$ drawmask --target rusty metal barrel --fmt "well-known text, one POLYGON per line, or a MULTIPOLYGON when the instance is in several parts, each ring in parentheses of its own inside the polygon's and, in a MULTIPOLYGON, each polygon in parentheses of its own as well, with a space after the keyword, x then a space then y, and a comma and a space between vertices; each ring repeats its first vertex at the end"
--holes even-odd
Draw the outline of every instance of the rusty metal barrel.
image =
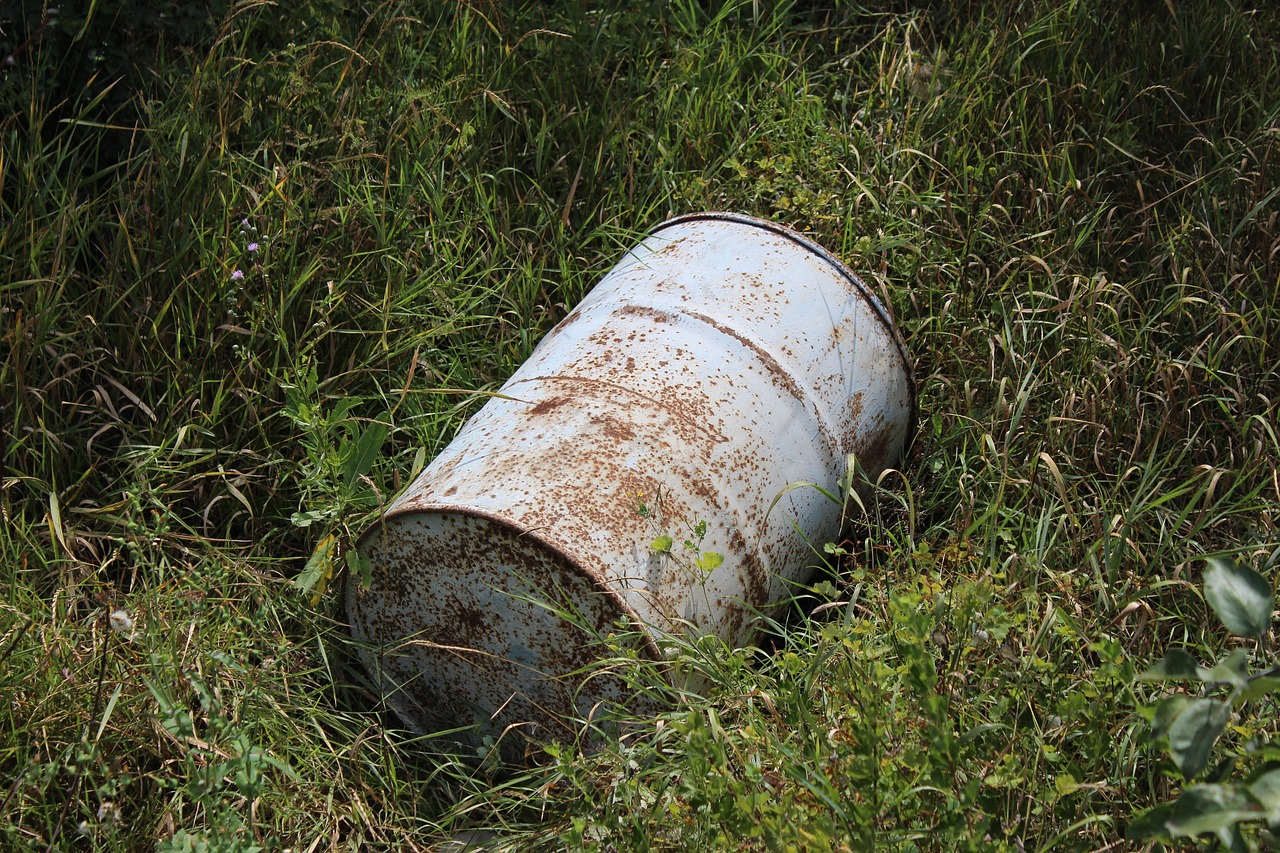
POLYGON ((813 548, 839 536, 843 507, 804 482, 834 489, 852 456, 872 476, 895 463, 915 418, 916 388, 905 344, 888 312, 866 285, 824 248, 784 226, 732 213, 703 213, 674 218, 657 226, 595 286, 359 541, 358 551, 370 564, 371 585, 347 584, 348 615, 363 661, 404 723, 422 733, 453 730, 497 737, 507 730, 564 739, 602 703, 633 702, 623 679, 590 673, 605 651, 598 637, 638 626, 642 652, 657 658, 663 636, 711 633, 734 645, 750 643, 759 621, 820 563, 813 548))

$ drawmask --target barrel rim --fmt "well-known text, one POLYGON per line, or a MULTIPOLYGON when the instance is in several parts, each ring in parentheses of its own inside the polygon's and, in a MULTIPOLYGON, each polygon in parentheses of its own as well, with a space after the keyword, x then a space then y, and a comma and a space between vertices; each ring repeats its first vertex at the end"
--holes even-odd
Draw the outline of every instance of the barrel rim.
POLYGON ((919 418, 917 381, 914 365, 900 329, 884 305, 869 287, 842 261, 823 246, 804 234, 785 225, 765 219, 731 211, 702 211, 678 215, 662 221, 647 232, 647 236, 653 236, 670 227, 691 222, 708 221, 719 221, 752 226, 784 237, 811 251, 832 266, 838 274, 847 279, 867 302, 896 345, 906 376, 909 395, 909 419, 907 435, 909 439, 919 418))

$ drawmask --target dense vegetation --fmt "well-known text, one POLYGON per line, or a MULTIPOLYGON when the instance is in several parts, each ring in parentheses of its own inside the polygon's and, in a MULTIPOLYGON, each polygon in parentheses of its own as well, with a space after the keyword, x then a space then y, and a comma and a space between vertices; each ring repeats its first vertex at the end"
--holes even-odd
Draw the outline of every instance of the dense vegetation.
MULTIPOLYGON (((1143 709, 1178 685, 1133 680, 1171 648, 1207 661, 1239 646, 1265 665, 1272 640, 1229 640, 1200 592, 1204 557, 1227 557, 1273 581, 1280 554, 1280 10, 1231 2, 641 3, 175 3, 102 1, 59 15, 20 1, 0 24, 0 205, 0 847, 7 849, 327 850, 504 848, 609 850, 1124 849, 1133 819, 1190 784, 1149 732, 1143 709), (343 543, 432 455, 636 237, 667 214, 732 208, 799 228, 841 256, 891 303, 918 364, 922 417, 906 458, 826 559, 823 577, 762 650, 691 646, 681 664, 710 674, 711 693, 637 725, 626 742, 588 756, 551 743, 514 772, 450 756, 397 728, 351 660, 336 587, 302 593, 294 583, 326 536, 343 543), (392 422, 378 458, 352 477, 351 449, 383 411, 392 422)), ((1275 759, 1276 700, 1263 695, 1231 717, 1206 777, 1247 779, 1275 759)), ((1229 844, 1274 844, 1259 820, 1229 844)))

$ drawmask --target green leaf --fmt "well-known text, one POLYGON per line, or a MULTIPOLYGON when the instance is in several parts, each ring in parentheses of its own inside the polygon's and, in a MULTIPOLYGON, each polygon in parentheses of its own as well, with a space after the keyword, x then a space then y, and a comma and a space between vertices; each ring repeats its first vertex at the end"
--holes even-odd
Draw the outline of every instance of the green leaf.
POLYGON ((335 536, 331 534, 326 536, 320 541, 305 565, 303 570, 294 582, 295 587, 305 593, 317 587, 315 594, 311 598, 312 607, 317 603, 334 571, 332 553, 336 540, 335 536))
POLYGON ((1273 828, 1280 828, 1280 768, 1269 770, 1252 781, 1248 786, 1251 793, 1264 808, 1268 824, 1273 828))
POLYGON ((177 702, 170 698, 166 691, 150 680, 144 677, 143 679, 157 704, 162 726, 177 739, 182 740, 195 734, 194 722, 189 712, 177 702))
POLYGON ((1131 840, 1142 840, 1158 836, 1168 836, 1166 824, 1173 812, 1173 806, 1170 802, 1153 807, 1143 813, 1130 823, 1126 831, 1126 837, 1131 840))
POLYGON ((354 488, 360 477, 370 473, 389 431, 390 416, 388 412, 380 418, 367 424, 355 442, 350 447, 344 456, 341 469, 342 479, 349 489, 354 488))
POLYGON ((1199 774, 1206 766, 1211 749, 1230 717, 1230 707, 1224 702, 1208 699, 1197 699, 1189 702, 1169 727, 1168 735, 1170 752, 1180 771, 1189 779, 1199 774))
POLYGON ((1280 691, 1280 677, 1259 675, 1252 678, 1245 689, 1241 692, 1237 698, 1240 703, 1253 701, 1264 696, 1280 691))
POLYGON ((1156 704, 1151 725, 1151 733, 1153 737, 1162 737, 1168 734, 1169 728, 1190 702, 1189 698, 1183 695, 1172 695, 1161 700, 1156 704))
POLYGON ((291 523, 296 526, 301 528, 305 528, 318 521, 326 520, 332 513, 327 510, 311 510, 304 512, 295 512, 291 517, 291 523))
POLYGON ((1270 738, 1265 738, 1261 736, 1257 736, 1246 743, 1246 754, 1259 762, 1264 762, 1268 767, 1275 766, 1280 766, 1280 739, 1270 738))
POLYGON ((348 413, 357 405, 361 402, 358 398, 352 397, 346 397, 333 404, 332 408, 326 419, 331 424, 339 422, 346 418, 348 413))
POLYGON ((671 536, 666 535, 662 535, 655 538, 650 545, 651 550, 658 553, 669 553, 673 544, 673 540, 671 536))
POLYGON ((1227 657, 1210 669, 1203 672, 1204 681, 1226 684, 1236 688, 1244 687, 1248 680, 1248 660, 1244 649, 1236 649, 1227 657))
POLYGON ((1245 841, 1242 833, 1238 824, 1228 827, 1224 827, 1215 833, 1220 845, 1224 846, 1229 853, 1253 853, 1253 849, 1245 841))
POLYGON ((1261 637, 1267 630, 1274 601, 1274 593, 1267 581, 1252 569, 1222 558, 1210 558, 1204 577, 1204 592, 1206 599, 1227 629, 1237 636, 1248 637, 1261 637))
POLYGON ((1057 775, 1054 780, 1054 787, 1058 796, 1065 796, 1079 790, 1081 786, 1078 781, 1070 772, 1057 775))
POLYGON ((1237 822, 1262 818, 1262 807, 1242 786, 1234 785, 1197 785, 1187 789, 1172 805, 1171 813, 1165 822, 1166 831, 1174 837, 1191 836, 1231 829, 1237 822))
POLYGON ((344 555, 348 569, 360 579, 362 586, 366 587, 370 586, 372 581, 371 570, 371 564, 368 558, 359 554, 355 547, 348 548, 344 555))
POLYGON ((1200 666, 1193 656, 1180 649, 1171 649, 1165 655, 1163 659, 1137 676, 1137 680, 1144 681, 1175 679, 1187 679, 1194 680, 1199 678, 1200 666))
POLYGON ((705 573, 709 573, 713 571, 724 563, 724 556, 714 551, 704 551, 695 562, 696 568, 705 573))
POLYGON ((813 590, 814 594, 826 599, 835 600, 839 595, 839 591, 830 581, 824 580, 814 585, 813 590))

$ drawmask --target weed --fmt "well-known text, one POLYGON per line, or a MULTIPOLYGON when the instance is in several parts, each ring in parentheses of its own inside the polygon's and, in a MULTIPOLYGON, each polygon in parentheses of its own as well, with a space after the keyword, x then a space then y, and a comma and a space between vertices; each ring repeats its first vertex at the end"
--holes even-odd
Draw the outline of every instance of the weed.
POLYGON ((1129 837, 1169 839, 1210 835, 1231 851, 1257 850, 1259 840, 1272 845, 1275 835, 1245 835, 1245 824, 1264 821, 1272 832, 1280 826, 1280 750, 1270 732, 1275 718, 1275 696, 1280 690, 1280 669, 1267 653, 1269 631, 1275 596, 1270 584, 1251 568, 1221 558, 1210 560, 1204 575, 1203 592, 1213 611, 1233 635, 1258 641, 1258 656, 1267 669, 1251 672, 1249 652, 1238 647, 1211 667, 1203 667, 1186 650, 1170 649, 1161 661, 1138 676, 1143 681, 1188 680, 1203 686, 1198 698, 1174 693, 1143 712, 1150 722, 1152 738, 1158 740, 1183 778, 1190 781, 1207 774, 1206 782, 1188 786, 1174 801, 1147 810, 1130 825, 1129 837), (1245 751, 1229 755, 1210 769, 1209 758, 1230 724, 1232 734, 1246 742, 1245 751), (1244 759, 1252 766, 1241 781, 1228 781, 1244 759))

